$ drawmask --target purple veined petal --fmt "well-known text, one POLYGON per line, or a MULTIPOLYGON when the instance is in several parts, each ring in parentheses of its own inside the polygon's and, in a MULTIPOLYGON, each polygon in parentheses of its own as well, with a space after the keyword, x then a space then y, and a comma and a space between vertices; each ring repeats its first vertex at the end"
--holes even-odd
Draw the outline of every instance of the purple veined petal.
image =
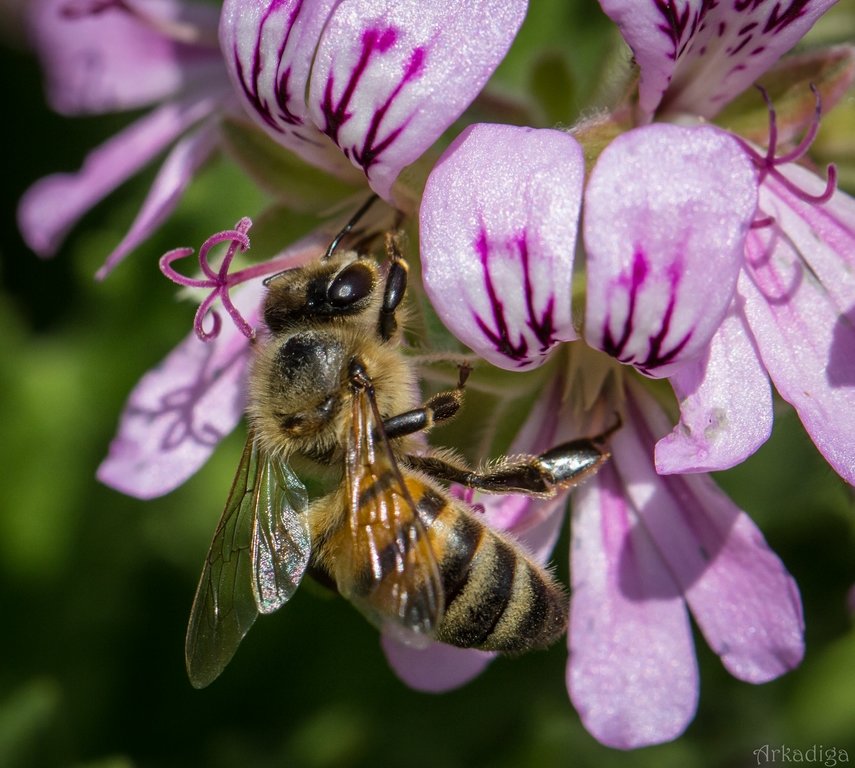
POLYGON ((629 47, 640 70, 639 93, 639 108, 649 116, 654 113, 671 81, 686 32, 687 19, 697 14, 697 8, 702 5, 701 0, 680 0, 667 4, 655 2, 639 2, 631 0, 600 0, 600 5, 607 16, 615 22, 629 47))
POLYGON ((310 82, 309 107, 314 121, 368 177, 371 187, 383 198, 390 199, 392 185, 401 170, 421 156, 476 97, 509 48, 524 17, 527 5, 526 0, 449 0, 439 3, 391 0, 341 0, 321 38, 310 82))
POLYGON ((567 688, 586 729, 603 744, 618 748, 627 749, 670 741, 682 733, 695 715, 698 697, 698 675, 690 624, 682 594, 637 517, 612 465, 605 465, 594 479, 573 492, 571 559, 572 590, 568 644, 567 688))
MULTIPOLYGON (((144 499, 160 496, 178 487, 201 467, 221 440, 236 427, 244 411, 246 392, 245 380, 250 348, 247 338, 232 323, 225 323, 219 336, 210 343, 202 342, 192 333, 158 366, 145 375, 131 393, 107 457, 98 468, 97 476, 100 481, 125 494, 144 499)), ((263 287, 260 281, 253 281, 237 289, 234 294, 235 306, 252 325, 258 322, 263 287)))
POLYGON ((468 127, 452 144, 434 168, 427 182, 420 210, 420 244, 425 288, 440 318, 458 338, 495 365, 512 371, 542 364, 557 343, 577 338, 571 311, 571 282, 584 170, 582 151, 573 137, 558 131, 483 124, 468 127))
MULTIPOLYGON (((71 0, 39 0, 33 3, 29 12, 30 30, 45 70, 48 98, 53 109, 64 114, 102 113, 138 108, 173 96, 193 83, 226 81, 222 60, 215 45, 180 43, 158 32, 129 13, 115 7, 89 14, 63 12, 82 3, 71 0)), ((143 9, 146 15, 168 22, 190 24, 204 32, 216 28, 217 10, 213 7, 174 0, 146 0, 143 9)))
POLYGON ((165 104, 138 120, 94 150, 86 157, 80 170, 72 174, 55 174, 42 178, 27 190, 19 203, 18 216, 19 227, 26 242, 40 256, 53 256, 69 231, 84 214, 121 184, 135 174, 181 134, 194 124, 209 115, 216 109, 217 96, 209 94, 192 100, 165 104))
POLYGON ((655 451, 656 470, 661 474, 705 472, 727 469, 741 462, 756 451, 770 436, 773 423, 773 403, 770 383, 742 314, 735 302, 712 339, 708 354, 697 362, 689 363, 671 377, 670 382, 680 403, 680 422, 671 433, 657 443, 655 451))
POLYGON ((142 207, 126 235, 108 257, 104 265, 98 270, 97 277, 102 279, 129 253, 154 232, 176 207, 183 193, 196 173, 215 151, 218 140, 218 126, 209 123, 181 139, 171 150, 155 179, 142 207))
POLYGON ((696 6, 703 5, 688 22, 691 37, 683 42, 675 73, 660 110, 672 113, 689 113, 711 118, 732 99, 751 85, 802 39, 817 20, 837 0, 791 0, 787 3, 749 2, 740 0, 732 3, 691 3, 696 6))
POLYGON ((612 440, 613 463, 640 520, 686 598, 694 618, 709 645, 732 675, 747 682, 760 683, 769 681, 798 666, 804 654, 804 625, 798 588, 779 558, 770 550, 756 525, 704 474, 658 476, 654 472, 649 458, 655 441, 669 429, 667 419, 651 396, 632 381, 628 388, 626 423, 612 440))
POLYGON ((752 83, 800 40, 820 15, 833 4, 835 0, 797 0, 787 3, 744 2, 710 3, 699 0, 641 3, 630 0, 599 0, 603 10, 618 25, 640 68, 639 106, 648 116, 657 111, 684 112, 709 118, 752 83))
POLYGON ((306 102, 309 74, 314 61, 320 35, 337 0, 225 0, 220 21, 220 44, 229 74, 247 112, 274 140, 297 154, 306 161, 338 176, 358 176, 333 142, 312 123, 306 102))
POLYGON ((381 645, 390 666, 398 677, 409 687, 422 692, 439 693, 459 688, 479 675, 495 657, 494 653, 470 649, 464 649, 440 643, 430 643, 424 649, 406 645, 385 633, 381 637, 381 645))
MULTIPOLYGON (((839 191, 825 204, 817 205, 796 196, 773 177, 766 177, 761 188, 760 206, 763 214, 775 218, 774 225, 756 229, 749 235, 746 252, 746 266, 737 289, 745 299, 745 312, 762 359, 779 394, 793 405, 815 445, 838 474, 851 485, 855 485, 855 200, 839 191)), ((821 194, 826 183, 799 166, 789 165, 779 168, 792 183, 809 194, 821 194)))
POLYGON ((756 209, 757 185, 754 168, 734 138, 712 126, 686 127, 658 124, 632 130, 614 140, 600 155, 586 188, 583 232, 587 256, 586 336, 589 344, 655 378, 673 375, 681 366, 702 356, 731 303, 744 252, 744 242, 756 209))

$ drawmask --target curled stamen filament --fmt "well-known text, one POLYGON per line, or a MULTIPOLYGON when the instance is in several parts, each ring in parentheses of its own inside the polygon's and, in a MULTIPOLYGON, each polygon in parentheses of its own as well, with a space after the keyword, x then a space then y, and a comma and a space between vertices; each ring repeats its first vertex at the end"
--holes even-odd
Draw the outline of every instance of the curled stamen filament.
POLYGON ((250 266, 232 273, 228 272, 237 250, 244 251, 249 249, 250 243, 247 233, 252 225, 251 219, 244 217, 236 224, 234 229, 217 233, 208 238, 199 249, 199 264, 203 276, 199 278, 187 277, 177 272, 172 266, 173 262, 193 254, 194 249, 186 247, 171 250, 162 256, 159 263, 162 273, 176 284, 190 288, 211 289, 198 308, 194 321, 194 331, 199 339, 207 342, 217 337, 222 327, 221 317, 212 307, 218 297, 238 329, 250 340, 255 336, 254 330, 242 316, 231 300, 229 293, 232 288, 244 282, 277 274, 299 265, 316 256, 322 246, 322 240, 308 241, 288 250, 271 260, 250 266), (212 268, 208 255, 212 248, 223 243, 229 243, 228 249, 218 269, 212 268), (202 323, 210 312, 212 320, 211 330, 205 330, 202 323))
MULTIPOLYGON (((766 103, 769 114, 769 139, 765 157, 744 140, 737 139, 759 169, 761 182, 766 175, 771 175, 789 191, 804 201, 816 204, 826 203, 833 195, 837 187, 837 170, 835 164, 828 164, 826 171, 827 177, 825 190, 817 195, 808 193, 798 187, 777 169, 781 166, 797 161, 806 154, 817 135, 821 116, 821 96, 815 85, 811 84, 810 88, 816 98, 814 117, 807 131, 796 147, 784 155, 776 156, 778 136, 776 114, 773 103, 766 90, 761 86, 757 85, 766 103)), ((758 227, 767 225, 764 220, 760 220, 752 226, 758 227)))
MULTIPOLYGON (((250 244, 247 233, 252 224, 251 219, 244 217, 238 222, 233 230, 228 230, 214 234, 205 241, 199 251, 199 265, 205 277, 200 279, 185 277, 172 268, 172 262, 193 254, 193 248, 178 248, 165 253, 159 261, 159 266, 164 275, 177 284, 197 288, 210 288, 211 292, 203 301, 197 310, 194 322, 195 334, 203 341, 210 341, 218 336, 222 325, 219 315, 211 306, 218 297, 238 329, 249 339, 253 338, 254 330, 241 315, 231 300, 229 292, 233 286, 252 278, 258 274, 258 267, 252 267, 230 274, 229 268, 237 250, 246 251, 250 244), (208 255, 212 247, 225 242, 230 244, 218 271, 214 271, 208 259, 208 255), (212 327, 208 332, 203 327, 204 317, 210 312, 212 319, 212 327)), ((264 269, 260 274, 267 274, 267 264, 264 269)))

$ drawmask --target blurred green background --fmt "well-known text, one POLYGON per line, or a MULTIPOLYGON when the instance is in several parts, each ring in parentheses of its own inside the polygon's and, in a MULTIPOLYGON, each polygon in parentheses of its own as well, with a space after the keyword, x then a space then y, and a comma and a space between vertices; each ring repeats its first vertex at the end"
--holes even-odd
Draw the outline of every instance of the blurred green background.
MULTIPOLYGON (((258 621, 221 679, 201 693, 189 687, 183 665, 184 631, 201 564, 239 456, 243 430, 223 442, 203 470, 176 492, 150 503, 127 498, 95 482, 94 471, 105 454, 125 398, 135 382, 189 330, 192 312, 156 268, 156 256, 177 245, 198 245, 209 233, 261 208, 262 197, 225 161, 216 162, 196 183, 166 227, 100 285, 91 277, 131 221, 154 172, 133 180, 86 217, 54 261, 35 258, 18 238, 14 215, 17 199, 30 183, 48 172, 76 169, 85 153, 129 118, 62 119, 44 107, 38 68, 9 24, 0 59, 6 109, 0 238, 0 612, 0 768, 23 766, 176 766, 325 768, 329 766, 658 766, 756 766, 754 750, 765 744, 846 749, 855 761, 855 633, 846 594, 855 581, 855 507, 851 491, 820 459, 790 411, 782 408, 772 440, 744 465, 718 478, 734 499, 754 517, 801 587, 807 622, 807 657, 798 671, 759 688, 732 679, 698 638, 702 682, 699 714, 684 736, 671 744, 626 753, 601 747, 581 726, 564 689, 565 648, 498 662, 460 691, 434 697, 410 691, 387 668, 374 630, 345 602, 302 588, 285 610, 258 621)), ((578 46, 561 48, 537 63, 535 84, 567 75, 564 96, 546 107, 549 120, 569 120, 585 89, 566 72, 583 72, 586 57, 605 26, 595 4, 576 3, 573 14, 578 46)), ((567 531, 556 549, 559 574, 566 583, 567 531)), ((524 41, 557 32, 527 26, 524 41)), ((853 37, 852 27, 836 27, 833 34, 853 37)), ((838 17, 851 24, 853 2, 838 17)))

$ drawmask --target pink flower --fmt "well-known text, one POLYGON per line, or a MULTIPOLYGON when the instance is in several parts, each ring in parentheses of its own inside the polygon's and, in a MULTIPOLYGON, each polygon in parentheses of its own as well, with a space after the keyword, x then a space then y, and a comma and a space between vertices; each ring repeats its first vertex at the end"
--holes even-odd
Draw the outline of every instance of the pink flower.
MULTIPOLYGON (((797 164, 815 134, 818 107, 805 139, 793 151, 779 154, 773 110, 768 152, 759 152, 753 143, 706 122, 796 43, 830 3, 604 3, 604 10, 618 22, 640 68, 636 126, 596 152, 588 178, 578 142, 597 135, 597 118, 569 133, 494 125, 472 125, 449 147, 428 178, 420 212, 423 274, 428 295, 457 298, 433 304, 444 323, 459 339, 496 365, 513 370, 538 366, 549 359, 570 377, 570 404, 559 409, 560 429, 589 434, 602 430, 604 402, 622 412, 624 427, 611 439, 612 461, 594 480, 575 491, 568 673, 569 694, 590 733, 607 745, 630 748, 672 739, 685 729, 696 709, 698 683, 686 608, 728 670, 743 681, 766 682, 797 666, 803 654, 803 625, 797 588, 754 525, 702 473, 739 464, 767 439, 772 427, 772 386, 793 405, 820 451, 846 482, 855 483, 855 339, 850 318, 855 301, 855 202, 836 188, 833 167, 824 182, 797 164), (674 429, 632 371, 670 381, 682 416, 674 429), (580 212, 585 283, 574 258, 580 212), (584 324, 575 308, 585 286, 584 324), (581 337, 604 356, 568 341, 581 337)), ((855 57, 849 49, 833 54, 848 61, 840 77, 822 95, 831 104, 853 79, 855 57)), ((443 686, 458 684, 474 673, 470 662, 456 676, 445 659, 443 686)), ((427 680, 426 670, 399 672, 409 681, 427 680)), ((407 663, 429 665, 431 658, 414 656, 407 663)), ((402 671, 401 656, 391 653, 392 665, 402 671)), ((608 127, 621 127, 622 113, 608 127)))
POLYGON ((18 209, 19 226, 26 242, 39 256, 52 256, 70 230, 86 212, 165 150, 171 147, 134 223, 97 274, 103 278, 121 259, 140 244, 168 217, 196 172, 217 148, 216 115, 230 108, 230 88, 216 43, 217 11, 211 6, 175 0, 34 0, 28 9, 31 34, 45 71, 48 98, 53 109, 68 115, 108 113, 152 106, 152 110, 90 153, 79 172, 54 174, 38 181, 24 194, 18 209))
MULTIPOLYGON (((808 149, 819 123, 819 93, 815 117, 804 140, 791 151, 778 156, 778 130, 772 110, 768 150, 762 153, 738 139, 757 172, 757 210, 752 231, 744 240, 736 288, 726 309, 729 319, 711 340, 708 349, 670 378, 681 405, 681 422, 655 449, 660 473, 727 469, 743 460, 765 441, 772 427, 772 402, 767 393, 769 378, 780 395, 794 407, 818 449, 846 482, 855 483, 855 421, 855 382, 849 361, 855 349, 855 331, 848 319, 855 302, 855 280, 851 279, 855 250, 855 200, 835 188, 836 174, 832 166, 825 182, 796 164, 808 149)), ((750 3, 730 5, 686 2, 639 4, 604 0, 603 8, 618 24, 640 66, 639 105, 642 121, 664 117, 684 121, 695 116, 712 118, 787 52, 833 2, 750 3)), ((616 213, 622 185, 654 170, 652 163, 630 170, 625 152, 608 147, 608 169, 595 169, 592 181, 599 193, 587 200, 585 241, 590 256, 604 239, 605 221, 616 213)), ((833 54, 847 62, 842 76, 826 85, 826 101, 833 104, 855 77, 855 50, 849 48, 833 54)), ((585 338, 593 345, 609 351, 601 329, 591 321, 611 308, 589 300, 585 338)), ((594 260, 589 268, 588 289, 597 298, 614 275, 594 260)), ((651 217, 653 226, 666 226, 670 212, 651 217)), ((673 127, 655 123, 646 130, 663 132, 673 127)), ((708 192, 733 188, 710 181, 708 192)), ((668 153, 680 151, 675 140, 668 153)))

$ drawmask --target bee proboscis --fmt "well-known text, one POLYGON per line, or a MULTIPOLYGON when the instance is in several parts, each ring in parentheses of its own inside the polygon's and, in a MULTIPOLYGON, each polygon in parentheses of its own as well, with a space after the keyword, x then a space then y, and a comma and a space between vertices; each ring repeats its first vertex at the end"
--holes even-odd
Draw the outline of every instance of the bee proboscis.
POLYGON ((490 528, 476 511, 448 493, 451 482, 490 493, 522 493, 545 498, 593 473, 609 457, 602 436, 568 442, 541 455, 504 458, 482 470, 471 468, 449 451, 427 449, 417 434, 455 415, 461 406, 468 369, 462 368, 458 386, 418 403, 415 368, 402 350, 398 314, 406 291, 407 269, 394 234, 386 235, 388 263, 384 270, 374 258, 355 251, 336 251, 340 235, 318 261, 269 278, 264 310, 267 333, 256 345, 250 376, 247 441, 224 511, 213 538, 193 604, 185 647, 188 674, 194 687, 205 687, 223 671, 258 614, 276 611, 291 597, 307 571, 322 574, 373 623, 408 640, 431 639, 463 647, 517 653, 550 644, 566 630, 567 597, 563 587, 512 538, 490 528), (290 463, 298 459, 327 475, 329 489, 312 500, 290 463))

